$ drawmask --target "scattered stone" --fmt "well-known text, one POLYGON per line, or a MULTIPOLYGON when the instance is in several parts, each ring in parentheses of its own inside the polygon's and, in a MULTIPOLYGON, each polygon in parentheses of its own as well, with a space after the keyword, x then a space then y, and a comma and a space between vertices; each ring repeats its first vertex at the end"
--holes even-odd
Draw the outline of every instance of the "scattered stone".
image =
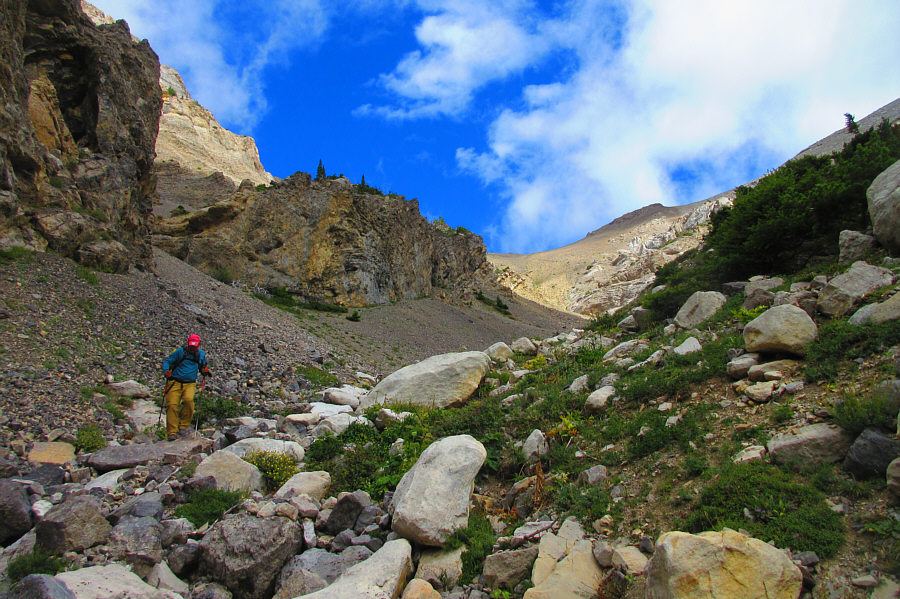
POLYGON ((510 551, 503 551, 487 556, 484 563, 483 572, 487 586, 494 588, 513 588, 520 582, 529 576, 533 564, 538 554, 538 546, 533 546, 510 551))
POLYGON ((182 599, 181 595, 174 592, 155 588, 147 584, 136 575, 125 567, 118 564, 111 564, 103 566, 95 566, 59 573, 55 578, 66 586, 79 599, 108 599, 114 597, 120 597, 130 599, 182 599))
POLYGON ((321 548, 308 549, 303 553, 292 558, 284 567, 279 577, 280 584, 285 585, 288 579, 293 578, 296 572, 304 570, 325 581, 325 586, 332 583, 351 567, 366 560, 373 555, 372 551, 362 546, 352 546, 340 553, 333 553, 321 548))
POLYGON ((735 463, 741 463, 756 460, 762 460, 766 453, 766 447, 755 445, 744 448, 731 459, 735 463))
POLYGON ((850 264, 856 261, 861 260, 869 254, 874 249, 875 243, 875 237, 857 231, 849 230, 844 230, 839 233, 839 263, 844 264, 850 264))
POLYGON ((673 352, 677 355, 686 355, 697 352, 702 350, 702 346, 697 338, 692 336, 688 338, 678 346, 673 349, 673 352))
POLYGON ((583 471, 579 475, 578 480, 586 483, 592 487, 601 481, 606 480, 608 475, 606 466, 602 465, 597 465, 583 471))
POLYGON ((87 464, 100 472, 106 472, 111 470, 132 468, 136 466, 163 459, 166 454, 177 455, 182 459, 205 450, 209 449, 209 442, 203 439, 192 439, 184 438, 173 441, 166 441, 154 443, 138 443, 126 445, 108 447, 92 453, 87 460, 87 464))
POLYGON ((512 342, 510 348, 513 352, 517 352, 526 355, 537 355, 537 348, 533 342, 527 337, 521 337, 512 342))
POLYGON ((85 489, 90 490, 95 488, 104 490, 108 492, 116 488, 123 476, 129 469, 122 469, 112 470, 92 480, 85 484, 85 489))
POLYGON ((363 398, 359 408, 363 409, 375 404, 381 404, 388 401, 412 403, 437 408, 453 407, 464 404, 477 388, 490 368, 491 360, 485 352, 471 351, 438 355, 400 369, 384 379, 363 398))
POLYGON ((800 595, 802 584, 802 573, 783 552, 769 544, 726 528, 719 532, 706 532, 695 535, 677 531, 665 533, 658 539, 655 552, 647 567, 647 595, 651 597, 665 597, 673 599, 714 599, 718 597, 764 597, 794 599, 800 595))
POLYGON ((774 393, 776 384, 773 380, 768 382, 764 382, 756 383, 747 387, 744 391, 745 394, 749 400, 755 403, 765 403, 769 401, 774 393))
POLYGON ((791 371, 797 368, 799 364, 796 360, 778 360, 780 361, 769 362, 753 366, 749 369, 746 375, 751 381, 766 381, 779 379, 783 378, 783 374, 791 371))
POLYGON ((616 388, 610 385, 606 385, 601 387, 589 395, 585 402, 584 408, 587 413, 594 413, 603 409, 607 404, 610 399, 616 395, 616 388))
POLYGON ((469 435, 458 435, 444 438, 431 444, 421 455, 413 467, 405 474, 396 488, 390 506, 393 517, 392 529, 402 536, 421 544, 432 546, 443 546, 455 531, 466 527, 470 497, 474 486, 474 479, 486 458, 486 451, 482 444, 469 435))
POLYGON ((286 454, 295 458, 298 462, 303 461, 305 454, 303 447, 300 444, 293 441, 286 441, 268 438, 248 438, 224 448, 222 451, 230 452, 240 458, 252 452, 262 451, 286 454))
POLYGON ((132 380, 113 382, 106 384, 110 389, 117 394, 123 397, 136 398, 147 398, 153 395, 152 390, 147 386, 132 380))
POLYGON ((895 274, 889 269, 874 266, 862 261, 856 261, 848 271, 829 280, 824 289, 820 292, 817 307, 818 311, 832 317, 840 316, 848 312, 856 301, 882 287, 893 284, 895 274))
POLYGON ((141 577, 146 577, 157 563, 162 560, 162 548, 161 544, 162 528, 160 524, 156 519, 149 517, 142 517, 138 518, 129 516, 122 519, 111 531, 109 537, 110 556, 119 561, 125 562, 132 566, 133 571, 141 577))
POLYGON ((589 375, 582 375, 573 380, 573 381, 566 390, 567 392, 574 393, 580 393, 586 391, 590 388, 588 383, 589 375))
POLYGON ((538 429, 534 429, 525 442, 523 448, 523 452, 526 458, 529 462, 535 462, 545 455, 549 452, 549 445, 544 434, 538 429))
POLYGON ((603 579, 603 574, 594 558, 592 544, 589 540, 582 539, 570 544, 566 541, 560 546, 557 541, 548 541, 556 536, 549 534, 542 537, 539 549, 539 556, 535 561, 532 577, 535 586, 525 592, 524 599, 579 599, 594 597, 603 579), (545 551, 545 544, 556 546, 546 548, 547 559, 552 559, 550 555, 559 555, 560 559, 552 564, 545 561, 543 569, 539 570, 541 559, 541 553, 545 551))
POLYGON ((887 468, 886 475, 887 489, 893 493, 896 499, 900 499, 900 458, 894 458, 887 468))
POLYGON ((726 370, 729 376, 734 379, 739 379, 744 378, 752 367, 757 365, 759 357, 758 354, 752 353, 744 354, 733 359, 726 365, 726 370))
POLYGON ((372 504, 371 497, 364 491, 358 490, 352 493, 342 493, 332 510, 324 526, 325 531, 332 534, 336 534, 342 531, 353 528, 357 520, 363 509, 372 504))
POLYGON ((619 547, 613 550, 612 561, 612 566, 630 575, 637 575, 642 574, 647 566, 648 559, 637 547, 631 546, 619 547))
POLYGON ((504 362, 515 354, 513 351, 505 342, 498 342, 491 345, 485 352, 491 359, 497 362, 504 362))
POLYGON ((427 580, 433 587, 448 590, 452 588, 462 576, 462 552, 464 548, 462 546, 455 549, 446 550, 442 549, 426 549, 422 551, 417 569, 414 578, 427 580))
POLYGON ((189 586, 175 575, 165 562, 161 562, 155 565, 147 577, 148 584, 160 589, 172 591, 182 596, 186 596, 189 592, 189 586))
POLYGON ((5 595, 6 599, 77 599, 75 595, 63 583, 51 576, 44 574, 32 574, 23 578, 5 595))
POLYGON ((426 581, 420 578, 414 578, 406 586, 400 599, 441 599, 441 594, 437 591, 426 581))
POLYGON ((31 529, 32 525, 31 515, 32 509, 24 486, 6 479, 0 479, 0 546, 5 546, 10 542, 19 538, 31 529))
POLYGON ((32 449, 28 454, 28 460, 33 463, 44 464, 63 465, 75 461, 75 447, 69 443, 61 442, 38 442, 33 445, 32 449))

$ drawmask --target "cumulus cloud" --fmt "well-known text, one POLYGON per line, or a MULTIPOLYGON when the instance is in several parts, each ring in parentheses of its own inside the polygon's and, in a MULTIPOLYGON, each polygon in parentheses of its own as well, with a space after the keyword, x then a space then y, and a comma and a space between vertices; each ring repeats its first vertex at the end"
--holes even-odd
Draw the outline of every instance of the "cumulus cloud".
POLYGON ((455 154, 460 168, 479 177, 505 200, 505 210, 490 234, 490 244, 505 251, 534 251, 569 243, 620 215, 653 202, 669 204, 700 200, 757 176, 843 124, 843 113, 849 111, 860 117, 895 97, 900 68, 893 57, 900 55, 900 39, 891 28, 899 13, 893 1, 852 3, 847 0, 826 0, 817 3, 701 0, 680 3, 633 0, 621 3, 583 0, 536 26, 524 19, 528 6, 504 5, 464 14, 436 1, 416 32, 422 49, 405 57, 381 82, 399 98, 395 105, 374 110, 386 117, 412 117, 462 113, 479 89, 556 51, 571 52, 570 68, 544 82, 523 86, 520 96, 491 122, 484 148, 459 148, 455 154), (503 43, 479 42, 500 21, 503 43))
POLYGON ((187 81, 191 95, 212 112, 225 124, 243 133, 250 133, 267 109, 262 71, 267 67, 286 60, 291 50, 318 44, 328 28, 329 15, 319 0, 273 0, 263 3, 243 3, 238 5, 220 0, 92 0, 93 4, 114 18, 127 20, 134 36, 150 39, 161 61, 178 70, 187 81), (238 14, 236 19, 222 19, 225 12, 238 14))

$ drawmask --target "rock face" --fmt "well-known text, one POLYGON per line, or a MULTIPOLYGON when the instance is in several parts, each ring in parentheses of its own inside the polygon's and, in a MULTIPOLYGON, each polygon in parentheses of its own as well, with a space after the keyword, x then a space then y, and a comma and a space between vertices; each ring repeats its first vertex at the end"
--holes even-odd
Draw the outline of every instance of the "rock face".
POLYGON ((272 596, 276 579, 284 563, 300 549, 302 538, 300 526, 286 518, 277 517, 262 519, 246 514, 241 514, 235 517, 217 522, 201 542, 201 569, 226 585, 236 599, 259 599, 272 596))
POLYGON ((393 516, 392 529, 403 537, 424 545, 442 546, 455 531, 467 526, 470 497, 474 486, 474 479, 486 458, 486 451, 482 444, 469 435, 460 435, 445 438, 433 443, 422 453, 414 466, 405 474, 396 488, 391 505, 393 516))
POLYGON ((696 535, 675 531, 661 535, 647 570, 647 597, 653 599, 712 599, 722 597, 733 599, 755 599, 763 596, 772 599, 795 599, 799 596, 802 584, 801 572, 784 552, 760 540, 747 537, 728 528, 720 532, 706 532, 696 535))
POLYGON ((10 542, 16 540, 31 529, 31 505, 28 499, 24 486, 5 479, 0 479, 0 546, 4 546, 10 542))
POLYGON ((157 224, 154 242, 171 254, 207 272, 226 267, 236 279, 273 287, 283 286, 307 299, 355 306, 430 295, 435 288, 467 287, 479 269, 487 269, 485 245, 480 237, 464 231, 447 234, 420 216, 417 200, 406 201, 402 196, 367 193, 344 178, 313 180, 307 173, 298 173, 270 188, 259 191, 249 184, 243 185, 233 197, 190 214, 166 219, 157 224))
POLYGON ((750 352, 763 352, 784 353, 799 356, 804 356, 806 346, 816 338, 818 332, 816 324, 808 314, 800 308, 789 304, 772 307, 746 325, 743 334, 746 350, 750 352))
POLYGON ((874 266, 862 261, 858 261, 853 263, 848 271, 829 280, 825 287, 821 292, 817 304, 818 311, 833 317, 842 315, 849 311, 855 301, 884 286, 892 284, 895 274, 889 269, 874 266))
POLYGON ((171 162, 192 173, 206 175, 219 172, 236 184, 240 184, 245 178, 255 184, 268 184, 273 179, 260 162, 258 149, 253 138, 235 134, 221 126, 211 113, 191 98, 179 73, 168 65, 161 65, 159 84, 163 94, 163 100, 156 148, 157 162, 171 162))
POLYGON ((361 401, 360 407, 365 408, 377 403, 405 402, 440 408, 459 406, 465 402, 477 388, 490 368, 491 361, 487 354, 479 351, 473 351, 438 355, 400 369, 379 382, 361 401))
POLYGON ((412 570, 411 545, 404 539, 396 539, 387 543, 368 559, 352 567, 332 584, 322 590, 302 596, 302 599, 395 599, 399 596, 406 579, 412 570))
POLYGON ((67 551, 84 549, 106 541, 112 528, 102 514, 99 500, 92 496, 76 496, 52 508, 36 526, 37 545, 45 551, 55 554, 61 554, 67 551))
POLYGON ((147 42, 134 42, 124 21, 96 28, 81 11, 76 0, 37 3, 6 3, 0 10, 0 56, 7 67, 0 72, 0 189, 0 247, 23 246, 38 250, 52 250, 88 265, 121 272, 133 264, 148 266, 150 261, 149 216, 153 191, 152 167, 161 101, 158 83, 159 62, 147 42))
POLYGON ((894 256, 900 255, 900 161, 897 161, 877 177, 870 186, 867 191, 868 210, 871 218, 876 239, 894 256))

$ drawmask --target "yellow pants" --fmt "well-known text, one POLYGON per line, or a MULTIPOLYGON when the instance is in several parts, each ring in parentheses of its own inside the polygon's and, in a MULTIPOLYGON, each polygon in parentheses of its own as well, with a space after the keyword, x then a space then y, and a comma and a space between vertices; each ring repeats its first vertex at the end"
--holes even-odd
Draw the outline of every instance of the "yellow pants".
POLYGON ((194 397, 197 383, 183 383, 176 381, 170 381, 171 387, 165 396, 166 408, 166 429, 167 435, 174 435, 179 431, 190 427, 194 411, 194 397))

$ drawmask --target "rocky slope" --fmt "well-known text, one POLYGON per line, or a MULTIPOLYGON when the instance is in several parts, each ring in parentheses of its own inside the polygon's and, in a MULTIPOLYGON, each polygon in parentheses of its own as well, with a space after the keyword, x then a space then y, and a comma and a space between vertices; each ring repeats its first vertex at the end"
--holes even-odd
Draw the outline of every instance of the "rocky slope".
POLYGON ((190 214, 164 219, 157 224, 154 242, 175 256, 207 272, 227 270, 230 277, 243 282, 270 287, 285 287, 304 298, 350 306, 361 306, 424 296, 441 289, 467 288, 486 270, 485 247, 481 238, 468 232, 444 231, 431 224, 419 214, 417 200, 406 201, 402 196, 367 193, 343 178, 312 180, 309 174, 299 173, 267 189, 257 189, 245 183, 232 198, 190 214))
MULTIPOLYGON (((734 194, 732 190, 704 201, 682 206, 666 207, 656 204, 636 210, 589 234, 584 239, 564 247, 534 254, 489 254, 488 259, 498 270, 498 282, 519 294, 556 309, 587 315, 596 315, 626 305, 652 284, 655 270, 660 266, 699 246, 708 230, 709 214, 732 202, 734 194)), ((795 158, 807 155, 824 155, 838 150, 853 137, 845 128, 817 142, 801 152, 795 158)), ((878 125, 883 118, 895 123, 900 117, 900 98, 858 121, 861 131, 878 125)))
POLYGON ((0 152, 3 166, 0 178, 0 247, 17 245, 38 249, 51 249, 92 266, 120 272, 132 264, 147 265, 150 257, 149 216, 154 188, 151 172, 161 103, 157 56, 146 42, 134 42, 125 22, 95 27, 72 0, 49 3, 4 3, 0 21, 0 55, 6 68, 0 72, 0 152))

